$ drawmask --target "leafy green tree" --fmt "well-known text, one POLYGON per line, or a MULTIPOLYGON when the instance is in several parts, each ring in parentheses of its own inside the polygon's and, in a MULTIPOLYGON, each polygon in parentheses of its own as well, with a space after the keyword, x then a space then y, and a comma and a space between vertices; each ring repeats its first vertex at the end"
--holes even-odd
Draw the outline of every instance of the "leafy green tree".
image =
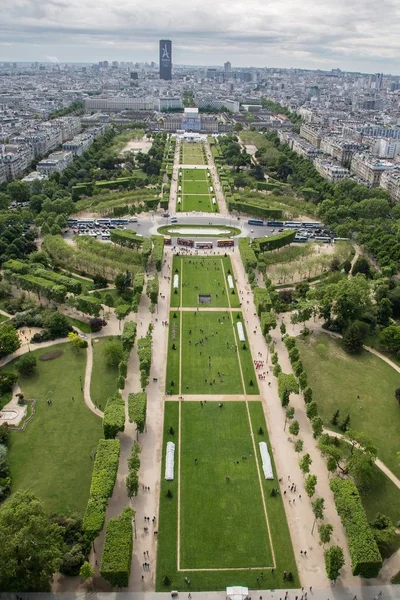
POLYGON ((317 498, 316 500, 311 503, 313 513, 315 518, 312 530, 312 534, 313 533, 314 527, 317 520, 321 520, 323 518, 324 508, 324 499, 322 498, 317 498))
POLYGON ((377 314, 377 322, 381 325, 386 327, 389 323, 392 315, 392 308, 391 303, 389 299, 384 297, 378 305, 377 314))
POLYGON ((117 366, 122 359, 124 354, 123 349, 120 343, 116 340, 110 339, 105 345, 103 350, 106 361, 107 364, 111 366, 117 366))
POLYGON ((307 375, 308 374, 304 371, 302 371, 299 376, 298 378, 300 389, 304 391, 307 387, 308 380, 307 375))
POLYGON ((289 427, 289 431, 291 435, 297 436, 299 433, 299 424, 297 420, 294 420, 289 427))
POLYGON ((300 459, 299 464, 299 466, 301 470, 304 474, 309 473, 311 464, 312 464, 312 460, 309 453, 307 453, 300 459))
POLYGON ((306 477, 305 482, 305 489, 307 494, 310 498, 314 495, 316 487, 317 481, 317 476, 313 474, 310 474, 306 477))
POLYGON ((320 437, 323 431, 323 423, 322 418, 318 416, 314 416, 311 421, 313 433, 313 436, 316 440, 316 438, 320 437))
POLYGON ((314 401, 310 401, 306 406, 306 411, 307 417, 311 420, 318 414, 318 410, 317 403, 314 401))
POLYGON ((382 330, 379 335, 379 341, 382 347, 386 350, 396 353, 400 350, 400 327, 395 325, 390 325, 382 330))
POLYGON ((88 561, 85 561, 82 565, 79 573, 81 577, 85 580, 87 580, 91 578, 94 574, 94 570, 88 561))
POLYGON ((115 280, 115 284, 118 294, 121 294, 131 286, 132 280, 131 274, 127 271, 125 273, 121 273, 116 276, 115 280))
POLYGON ((49 331, 51 339, 55 339, 59 337, 66 337, 72 329, 72 327, 68 320, 66 316, 57 311, 46 313, 43 325, 49 331))
POLYGON ((328 523, 329 524, 321 524, 318 528, 319 535, 321 543, 324 545, 330 542, 331 536, 333 531, 333 527, 332 525, 328 523))
POLYGON ((336 581, 339 575, 341 570, 345 563, 343 551, 339 546, 333 546, 326 550, 324 554, 326 571, 328 577, 330 581, 336 581))
POLYGON ((303 395, 306 404, 309 404, 312 400, 312 388, 308 386, 304 389, 303 395))
POLYGON ((373 520, 370 524, 376 541, 381 551, 385 552, 385 548, 391 545, 395 542, 397 536, 396 532, 396 528, 393 523, 391 519, 387 516, 381 513, 377 513, 377 514, 373 520))
POLYGON ((294 447, 295 451, 298 453, 302 452, 303 450, 304 443, 303 440, 300 439, 296 441, 294 447))
POLYGON ((363 337, 359 327, 357 323, 351 323, 346 330, 343 336, 343 345, 346 351, 351 354, 356 354, 361 352, 363 345, 363 337))
POLYGON ((105 296, 104 303, 108 308, 114 307, 114 299, 112 295, 113 294, 107 293, 105 296))
POLYGON ((286 430, 286 426, 288 421, 291 421, 294 417, 295 411, 294 407, 287 407, 285 414, 285 419, 284 430, 286 430))
POLYGON ((30 189, 28 183, 16 180, 8 184, 7 188, 7 192, 10 197, 11 201, 19 203, 28 202, 30 198, 30 189))
POLYGON ((3 324, 0 329, 0 359, 11 354, 19 348, 21 344, 16 329, 10 324, 3 324))
POLYGON ((0 571, 0 589, 10 592, 45 592, 50 591, 50 583, 52 576, 60 567, 62 558, 63 540, 63 529, 57 524, 50 522, 42 502, 35 495, 30 492, 17 491, 9 500, 0 507, 0 539, 8 541, 0 544, 0 564, 4 566, 0 571))
POLYGON ((37 362, 36 357, 32 353, 28 352, 20 357, 17 362, 16 367, 19 374, 25 376, 29 376, 33 374, 36 370, 37 362))
POLYGON ((333 415, 333 416, 331 420, 331 424, 335 426, 339 425, 338 424, 338 421, 340 413, 340 409, 337 409, 333 415))
POLYGON ((354 264, 354 265, 352 269, 352 275, 354 276, 359 273, 363 274, 368 278, 372 277, 371 276, 371 267, 369 261, 363 256, 359 256, 354 264))

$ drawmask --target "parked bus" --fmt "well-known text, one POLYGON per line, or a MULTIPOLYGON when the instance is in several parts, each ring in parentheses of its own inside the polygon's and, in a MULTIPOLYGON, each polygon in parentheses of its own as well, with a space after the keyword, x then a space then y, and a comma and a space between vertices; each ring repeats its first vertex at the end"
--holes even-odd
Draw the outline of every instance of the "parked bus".
POLYGON ((195 248, 202 249, 212 249, 213 247, 213 242, 203 242, 199 241, 201 242, 195 242, 195 248))
POLYGON ((220 239, 218 240, 217 241, 217 247, 233 247, 234 245, 234 240, 232 239, 220 239))
POLYGON ((267 226, 272 227, 282 227, 284 226, 284 222, 282 221, 267 221, 267 226))
POLYGON ((78 220, 76 219, 68 219, 67 223, 68 227, 74 227, 78 224, 78 220))
POLYGON ((188 247, 194 247, 194 241, 190 239, 182 238, 177 238, 177 244, 180 245, 188 247))
POLYGON ((164 244, 167 245, 171 245, 172 241, 170 236, 164 236, 164 244))
POLYGON ((317 229, 322 227, 322 223, 318 222, 303 222, 302 225, 303 227, 308 228, 313 228, 317 229))
POLYGON ((330 237, 326 236, 316 236, 312 239, 315 241, 319 241, 325 243, 332 243, 333 240, 330 237))
POLYGON ((125 225, 129 223, 129 219, 123 218, 113 218, 109 221, 111 221, 111 224, 116 225, 125 225))
POLYGON ((291 229, 300 229, 304 226, 303 225, 301 222, 297 222, 293 221, 294 222, 288 221, 287 221, 284 223, 284 227, 291 229))
POLYGON ((264 221, 261 219, 249 219, 248 222, 249 225, 263 226, 264 225, 264 221))

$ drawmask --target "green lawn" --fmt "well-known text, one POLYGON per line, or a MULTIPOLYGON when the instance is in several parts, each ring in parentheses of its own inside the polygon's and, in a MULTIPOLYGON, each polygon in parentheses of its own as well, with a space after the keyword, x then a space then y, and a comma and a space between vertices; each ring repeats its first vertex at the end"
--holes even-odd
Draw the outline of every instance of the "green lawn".
POLYGON ((394 395, 394 390, 400 386, 400 374, 376 356, 364 351, 360 355, 352 356, 344 352, 339 341, 326 334, 319 334, 304 341, 298 339, 298 346, 303 364, 305 369, 322 417, 327 427, 334 428, 330 422, 334 412, 340 408, 340 421, 350 414, 350 427, 356 431, 361 431, 367 434, 378 450, 378 456, 399 478, 400 474, 400 466, 397 456, 400 446, 399 421, 400 416, 399 407, 394 395))
POLYGON ((246 326, 241 311, 232 312, 233 323, 235 328, 236 342, 238 346, 240 359, 246 390, 246 394, 252 395, 258 393, 258 379, 255 370, 247 335, 246 326), (245 333, 246 341, 244 342, 239 342, 237 328, 237 323, 242 322, 243 328, 245 333), (254 385, 250 385, 252 381, 254 385))
POLYGON ((8 317, 2 314, 0 314, 0 323, 2 323, 8 321, 9 321, 10 317, 8 317))
POLYGON ((208 183, 206 179, 198 180, 190 180, 184 178, 183 181, 182 192, 185 196, 185 194, 192 194, 196 195, 201 194, 209 196, 209 188, 208 183))
POLYGON ((178 236, 180 237, 197 238, 201 237, 212 238, 212 237, 219 238, 230 238, 240 234, 240 229, 232 226, 202 225, 182 225, 173 224, 169 225, 165 225, 158 228, 157 232, 161 235, 168 235, 174 237, 178 236), (193 233, 182 233, 181 231, 189 230, 193 229, 193 233), (215 233, 208 233, 214 229, 215 233), (202 229, 208 230, 201 233, 202 229))
POLYGON ((90 333, 91 329, 88 323, 84 321, 68 316, 66 316, 66 317, 68 321, 72 326, 76 327, 82 331, 84 333, 90 333))
POLYGON ((180 293, 182 290, 182 306, 187 307, 231 307, 236 308, 240 307, 240 301, 235 282, 234 286, 235 294, 227 293, 229 290, 227 279, 228 275, 233 273, 231 262, 229 257, 179 257, 175 256, 173 260, 173 274, 179 273, 179 285, 184 287, 176 295, 173 286, 173 276, 171 283, 171 306, 180 306, 180 293), (211 301, 206 304, 199 303, 199 295, 211 295, 211 301))
MULTIPOLYGON (((277 487, 277 481, 262 481, 276 563, 275 573, 267 568, 273 566, 273 558, 255 459, 261 470, 258 446, 255 458, 246 406, 244 402, 225 402, 222 410, 215 402, 187 402, 182 403, 180 486, 180 567, 189 571, 177 572, 177 546, 179 455, 179 421, 178 402, 165 402, 165 408, 157 567, 156 591, 171 589, 186 590, 185 575, 191 579, 190 590, 216 590, 232 584, 265 589, 282 587, 282 570, 290 571, 294 574, 293 588, 298 585, 297 573, 282 501, 279 496, 273 498, 269 496, 270 489, 277 487), (175 443, 175 480, 167 483, 164 478, 166 443, 169 439, 175 443), (165 587, 162 580, 166 574, 171 578, 171 585, 165 587), (215 571, 190 571, 191 569, 219 569, 215 571), (236 567, 244 569, 240 571, 221 570, 236 567), (169 488, 173 498, 165 497, 169 488), (250 571, 248 567, 261 567, 250 571), (261 571, 264 576, 257 581, 261 571), (228 474, 231 482, 225 481, 228 474), (175 431, 171 436, 170 427, 175 431)), ((253 431, 261 427, 266 430, 261 402, 249 402, 250 417, 253 431)), ((268 441, 266 435, 255 434, 255 442, 268 441)))
MULTIPOLYGON (((190 312, 186 311, 181 313, 182 323, 182 360, 181 393, 196 394, 244 394, 240 371, 237 351, 235 350, 236 344, 231 318, 229 312, 216 312, 208 311, 190 312)), ((254 383, 253 387, 248 387, 246 382, 247 393, 258 394, 258 388, 253 370, 251 377, 254 383)), ((244 375, 249 373, 248 361, 244 375)), ((249 351, 248 351, 247 361, 252 359, 249 351)), ((169 350, 169 355, 174 351, 169 350)))
POLYGON ((181 150, 183 164, 202 165, 206 164, 204 159, 203 148, 203 143, 196 143, 182 142, 181 150))
POLYGON ((182 197, 182 204, 178 205, 178 212, 181 206, 181 211, 186 212, 198 211, 203 212, 218 212, 218 204, 213 205, 211 201, 211 196, 207 194, 207 195, 198 194, 194 195, 188 194, 184 194, 182 197))
POLYGON ((166 376, 166 393, 172 395, 179 393, 179 374, 180 352, 180 312, 171 311, 169 317, 168 351, 167 369, 166 376), (171 349, 174 344, 175 349, 171 349), (173 317, 175 313, 176 318, 173 317))
POLYGON ((108 337, 93 339, 93 364, 90 389, 91 397, 94 404, 102 410, 104 410, 107 399, 115 393, 118 389, 117 385, 118 371, 118 367, 108 365, 105 359, 104 352, 104 347, 110 339, 114 339, 114 335, 108 337))
POLYGON ((81 390, 80 377, 84 379, 86 353, 83 349, 79 354, 69 344, 65 343, 34 351, 36 357, 57 350, 62 350, 64 355, 53 360, 45 361, 37 360, 37 371, 34 376, 27 378, 21 377, 19 381, 22 390, 27 398, 37 399, 34 418, 27 426, 26 431, 12 433, 9 458, 13 484, 12 491, 28 489, 34 491, 50 511, 67 513, 76 512, 83 515, 88 497, 93 465, 90 455, 96 448, 98 440, 102 437, 102 421, 86 407, 81 390), (46 403, 45 396, 51 392, 53 402, 51 406, 46 403))

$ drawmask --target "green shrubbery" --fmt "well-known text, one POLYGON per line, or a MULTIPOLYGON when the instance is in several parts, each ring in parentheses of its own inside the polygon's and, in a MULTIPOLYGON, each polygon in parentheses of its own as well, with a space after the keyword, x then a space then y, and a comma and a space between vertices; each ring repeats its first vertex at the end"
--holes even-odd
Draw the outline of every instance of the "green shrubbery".
POLYGON ((126 507, 121 516, 111 519, 107 526, 100 570, 100 575, 114 587, 128 587, 129 581, 133 544, 133 539, 132 520, 135 513, 130 507, 126 507))
POLYGON ((253 291, 254 297, 254 301, 256 308, 258 316, 260 317, 261 313, 270 311, 272 307, 272 303, 270 295, 266 288, 256 287, 253 291))
POLYGON ((257 264, 257 259, 253 249, 250 245, 250 238, 239 238, 239 250, 240 254, 244 267, 247 273, 251 269, 256 268, 257 264))
POLYGON ((155 264, 157 271, 161 271, 164 253, 164 236, 156 235, 152 235, 151 238, 153 245, 151 257, 151 262, 155 264))
POLYGON ((147 396, 147 392, 138 392, 140 393, 129 394, 128 399, 128 406, 129 422, 135 422, 140 433, 144 432, 146 420, 147 396))
POLYGON ((90 491, 90 495, 83 522, 83 526, 84 530, 90 539, 94 540, 103 528, 108 499, 112 495, 118 469, 120 449, 120 444, 119 440, 103 439, 98 442, 95 461, 93 469, 90 491))
POLYGON ((296 230, 288 230, 266 238, 257 238, 254 242, 255 247, 255 251, 263 252, 267 251, 271 251, 280 248, 293 242, 296 234, 296 230))
POLYGON ((141 376, 141 387, 144 389, 148 384, 151 366, 152 356, 152 328, 150 325, 148 331, 145 337, 139 339, 138 342, 137 352, 138 352, 140 372, 141 376))
POLYGON ((363 507, 359 493, 354 483, 350 480, 344 480, 337 477, 330 480, 330 487, 334 495, 335 504, 339 515, 346 530, 351 558, 353 575, 358 575, 365 578, 375 578, 382 566, 382 561, 380 553, 363 507))
POLYGON ((129 321, 124 324, 123 331, 121 337, 122 346, 124 351, 130 352, 134 345, 136 337, 137 325, 135 321, 129 321))
POLYGON ((123 432, 125 423, 125 403, 120 394, 117 392, 108 399, 105 407, 103 421, 103 425, 104 437, 107 439, 111 439, 115 438, 118 432, 123 432))

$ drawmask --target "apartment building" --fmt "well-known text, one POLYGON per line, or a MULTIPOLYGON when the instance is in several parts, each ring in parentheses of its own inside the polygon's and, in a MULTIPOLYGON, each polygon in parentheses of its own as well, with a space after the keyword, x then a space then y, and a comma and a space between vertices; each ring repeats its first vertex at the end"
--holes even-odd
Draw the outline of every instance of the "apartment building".
POLYGON ((350 164, 353 155, 357 152, 361 152, 367 149, 367 145, 349 140, 345 140, 337 136, 322 136, 320 147, 321 152, 330 156, 343 165, 350 164))
POLYGON ((56 172, 60 173, 68 167, 73 161, 74 156, 72 152, 60 151, 62 152, 55 152, 51 154, 46 158, 40 161, 37 166, 37 170, 41 173, 48 176, 56 172))
POLYGON ((179 96, 171 97, 173 96, 167 96, 165 97, 160 97, 159 102, 159 109, 160 111, 164 110, 175 109, 183 109, 183 102, 181 97, 179 96))
POLYGON ((76 136, 72 139, 68 141, 63 143, 62 147, 63 151, 67 152, 71 152, 75 156, 80 156, 90 147, 93 142, 94 138, 91 134, 87 133, 83 133, 76 136))
POLYGON ((400 167, 396 166, 394 169, 383 171, 380 181, 380 187, 387 191, 392 199, 396 202, 400 202, 400 167))
POLYGON ((374 143, 372 152, 380 158, 394 159, 398 155, 400 154, 400 140, 380 138, 374 143))
POLYGON ((302 157, 307 159, 312 160, 321 153, 320 151, 308 142, 302 139, 296 134, 293 135, 297 136, 293 138, 292 150, 302 157))
POLYGON ((7 180, 6 173, 6 169, 5 165, 1 162, 0 163, 0 184, 6 182, 7 180))
POLYGON ((314 161, 315 168, 320 175, 325 179, 333 183, 337 183, 341 180, 350 176, 350 171, 338 163, 321 157, 317 157, 314 161))
POLYGON ((112 112, 116 112, 124 110, 159 110, 159 100, 152 97, 142 97, 138 98, 118 96, 116 97, 92 97, 84 99, 84 106, 85 112, 95 111, 112 112))
POLYGON ((314 127, 308 124, 302 124, 300 128, 300 136, 311 144, 318 149, 320 149, 322 134, 320 128, 314 127))
POLYGON ((10 144, 0 147, 0 161, 5 167, 6 180, 10 181, 22 176, 25 170, 27 170, 33 159, 33 150, 31 146, 27 145, 20 145, 10 144))
POLYGON ((373 157, 369 154, 363 153, 355 153, 351 161, 350 172, 354 174, 369 186, 372 187, 379 187, 381 176, 385 171, 393 169, 395 165, 391 162, 378 159, 373 157))

